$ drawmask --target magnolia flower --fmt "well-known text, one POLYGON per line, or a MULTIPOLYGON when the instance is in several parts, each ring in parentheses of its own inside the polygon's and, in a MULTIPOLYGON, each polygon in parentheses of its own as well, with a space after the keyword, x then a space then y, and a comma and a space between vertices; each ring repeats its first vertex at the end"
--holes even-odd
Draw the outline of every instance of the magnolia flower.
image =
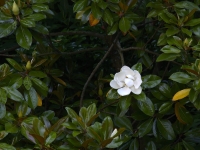
POLYGON ((137 70, 133 70, 131 69, 127 66, 123 66, 120 71, 121 72, 116 73, 113 80, 110 82, 110 86, 114 89, 118 89, 117 91, 119 95, 123 96, 128 95, 132 92, 131 91, 135 94, 139 95, 142 91, 142 89, 140 85, 142 84, 141 76, 139 72, 137 70))

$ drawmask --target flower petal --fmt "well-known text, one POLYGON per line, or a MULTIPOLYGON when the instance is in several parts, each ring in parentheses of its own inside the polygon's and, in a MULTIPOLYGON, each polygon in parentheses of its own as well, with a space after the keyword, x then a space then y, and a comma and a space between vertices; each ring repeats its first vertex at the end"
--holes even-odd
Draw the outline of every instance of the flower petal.
POLYGON ((117 131, 118 132, 116 128, 115 128, 113 132, 112 132, 110 137, 113 138, 111 137, 115 136, 116 133, 117 135, 117 131))
POLYGON ((123 66, 121 69, 121 71, 125 70, 129 70, 131 68, 127 66, 123 66))
POLYGON ((116 81, 124 81, 124 80, 126 76, 127 75, 123 72, 119 72, 115 74, 114 79, 116 81))
POLYGON ((113 80, 110 82, 110 86, 114 89, 118 89, 122 87, 120 86, 119 86, 115 80, 113 80))
POLYGON ((122 87, 124 88, 121 88, 117 90, 118 94, 122 96, 129 95, 131 91, 131 89, 127 87, 122 87))
POLYGON ((131 88, 131 90, 134 94, 139 95, 142 91, 141 85, 139 88, 136 89, 133 85, 131 88))
POLYGON ((142 83, 142 81, 140 73, 136 70, 134 70, 134 72, 135 76, 133 77, 135 77, 134 84, 134 85, 136 89, 139 88, 139 87, 142 83))
POLYGON ((125 79, 125 83, 128 87, 132 87, 134 85, 134 81, 131 79, 127 78, 125 79))

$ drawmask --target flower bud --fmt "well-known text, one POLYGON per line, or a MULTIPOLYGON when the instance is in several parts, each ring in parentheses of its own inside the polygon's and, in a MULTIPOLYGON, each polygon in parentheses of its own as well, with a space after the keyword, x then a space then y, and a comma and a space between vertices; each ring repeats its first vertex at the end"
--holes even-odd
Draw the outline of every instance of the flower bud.
POLYGON ((26 65, 26 69, 29 70, 31 69, 31 62, 29 60, 26 65))
POLYGON ((12 9, 13 13, 15 16, 19 15, 19 8, 17 4, 14 2, 16 1, 14 1, 12 9))

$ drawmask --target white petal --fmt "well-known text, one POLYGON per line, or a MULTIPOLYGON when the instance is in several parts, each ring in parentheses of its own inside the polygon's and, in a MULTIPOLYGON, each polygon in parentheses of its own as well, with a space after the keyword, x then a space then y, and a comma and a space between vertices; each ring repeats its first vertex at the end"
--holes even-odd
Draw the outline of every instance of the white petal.
POLYGON ((135 76, 134 85, 136 89, 140 87, 139 86, 143 83, 142 82, 141 76, 138 71, 134 70, 135 76))
POLYGON ((113 80, 110 82, 110 86, 114 89, 118 89, 121 88, 117 83, 117 82, 113 80))
POLYGON ((129 70, 131 68, 127 66, 123 66, 121 69, 121 71, 125 70, 129 70))
POLYGON ((119 72, 115 74, 114 79, 116 81, 124 81, 124 80, 126 76, 127 75, 123 72, 119 72))
POLYGON ((131 75, 127 74, 129 75, 126 75, 127 78, 135 80, 135 77, 131 75))
POLYGON ((117 129, 115 128, 110 137, 116 136, 114 135, 117 133, 117 129))
POLYGON ((139 88, 136 89, 133 85, 133 87, 131 87, 131 90, 134 94, 139 95, 142 91, 141 85, 139 88))
POLYGON ((132 87, 134 84, 133 80, 128 78, 125 79, 125 83, 128 87, 132 87))
POLYGON ((124 88, 121 88, 117 90, 118 94, 122 96, 129 95, 131 91, 131 89, 127 87, 122 87, 124 88))

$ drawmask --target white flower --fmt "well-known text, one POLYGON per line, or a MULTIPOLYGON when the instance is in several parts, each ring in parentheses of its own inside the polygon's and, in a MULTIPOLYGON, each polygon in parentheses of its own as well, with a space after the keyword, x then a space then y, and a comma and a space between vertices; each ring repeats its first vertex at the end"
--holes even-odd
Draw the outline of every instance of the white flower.
POLYGON ((111 136, 111 138, 115 136, 117 133, 117 129, 115 128, 111 134, 110 138, 111 136))
POLYGON ((142 84, 141 76, 139 72, 137 70, 133 70, 131 69, 127 66, 123 66, 120 71, 121 72, 116 73, 113 80, 110 82, 110 86, 114 89, 118 89, 117 91, 119 95, 123 96, 128 95, 132 92, 131 91, 135 94, 139 95, 142 91, 142 89, 140 85, 142 84))

